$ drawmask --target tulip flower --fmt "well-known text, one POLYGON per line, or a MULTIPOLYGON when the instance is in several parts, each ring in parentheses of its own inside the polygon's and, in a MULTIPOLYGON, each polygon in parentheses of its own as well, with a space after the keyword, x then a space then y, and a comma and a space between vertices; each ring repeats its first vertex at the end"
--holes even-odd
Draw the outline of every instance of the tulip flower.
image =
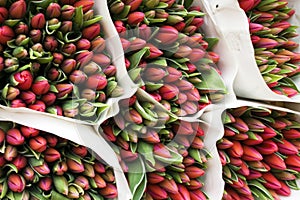
POLYGON ((13 174, 15 173, 8 175, 8 182, 7 180, 8 187, 11 191, 20 193, 21 192, 25 189, 25 181, 24 179, 21 175, 17 174, 13 174))

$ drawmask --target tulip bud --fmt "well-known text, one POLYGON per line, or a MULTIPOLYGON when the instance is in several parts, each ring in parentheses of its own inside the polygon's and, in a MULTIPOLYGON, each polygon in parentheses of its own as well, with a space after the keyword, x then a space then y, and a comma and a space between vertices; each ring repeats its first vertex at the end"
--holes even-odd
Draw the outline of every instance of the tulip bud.
POLYGON ((280 181, 279 181, 281 185, 280 189, 277 189, 276 192, 278 195, 285 196, 289 196, 291 193, 291 189, 284 183, 286 182, 280 181))
POLYGON ((35 172, 33 171, 31 167, 28 166, 23 170, 22 175, 27 182, 31 182, 33 181, 35 176, 35 172))
POLYGON ((160 94, 162 98, 166 100, 170 100, 176 97, 179 93, 179 89, 174 85, 168 84, 166 84, 160 88, 159 91, 160 94))
POLYGON ((10 7, 9 12, 10 17, 14 19, 20 19, 24 18, 24 17, 26 13, 26 2, 23 0, 17 0, 19 1, 15 1, 10 7))
POLYGON ((52 148, 48 148, 42 153, 44 154, 44 158, 46 162, 55 162, 56 160, 60 159, 61 155, 60 154, 56 149, 52 148))
POLYGON ((265 155, 269 155, 274 153, 278 151, 278 147, 275 142, 274 142, 271 140, 267 140, 263 141, 260 145, 255 146, 255 147, 259 152, 260 154, 265 155))
POLYGON ((80 173, 84 172, 84 165, 82 163, 78 163, 77 161, 67 158, 67 165, 69 170, 74 173, 80 173))
POLYGON ((73 88, 74 87, 70 84, 66 84, 62 83, 61 84, 57 84, 56 87, 56 88, 58 91, 58 93, 56 95, 57 98, 63 98, 67 96, 72 92, 73 88))
POLYGON ((194 166, 190 166, 185 168, 185 172, 189 177, 191 179, 195 179, 200 177, 204 175, 205 171, 198 167, 194 166))
POLYGON ((6 45, 6 43, 14 37, 14 33, 12 29, 8 26, 4 25, 5 26, 0 27, 0 44, 6 45))
POLYGON ((83 176, 79 176, 75 179, 74 183, 79 186, 84 190, 86 190, 90 189, 90 187, 89 182, 87 178, 83 176))
POLYGON ((72 20, 72 19, 75 14, 75 8, 69 4, 70 5, 64 5, 61 9, 61 15, 62 19, 66 21, 67 20, 72 20))
POLYGON ((285 163, 283 159, 277 155, 275 154, 270 154, 272 155, 268 155, 264 157, 264 161, 271 167, 275 169, 281 170, 285 170, 287 168, 285 163))
POLYGON ((14 108, 25 107, 26 107, 26 104, 20 99, 15 99, 11 101, 10 107, 14 108))
POLYGON ((46 36, 44 40, 44 46, 46 50, 50 51, 54 51, 58 46, 58 42, 55 37, 51 36, 46 36))
POLYGON ((145 15, 143 12, 133 12, 128 15, 127 23, 131 26, 136 26, 141 23, 144 19, 145 15))
POLYGON ((130 151, 128 151, 121 149, 120 151, 120 155, 123 161, 124 160, 130 162, 136 160, 138 158, 138 154, 136 153, 134 153, 130 151))
POLYGON ((5 22, 5 21, 8 17, 8 10, 6 8, 2 7, 0 7, 0 22, 1 24, 5 22))
POLYGON ((44 102, 40 100, 35 101, 33 104, 32 104, 28 106, 28 108, 33 110, 41 112, 45 112, 46 108, 46 106, 44 102))
POLYGON ((91 25, 87 27, 82 30, 82 37, 91 41, 98 36, 99 36, 100 32, 100 24, 96 23, 96 24, 91 25))
POLYGON ((89 40, 85 39, 80 39, 80 40, 76 42, 76 48, 79 50, 89 50, 91 46, 91 42, 89 40))
POLYGON ((8 86, 7 92, 6 94, 2 93, 2 95, 3 95, 5 99, 9 100, 13 100, 17 98, 16 97, 20 94, 20 90, 12 86, 8 86))
POLYGON ((47 79, 41 76, 40 76, 38 77, 37 77, 31 87, 31 89, 36 95, 40 95, 45 94, 49 91, 50 87, 50 84, 49 84, 47 79))
POLYGON ((300 165, 300 159, 298 155, 289 155, 285 160, 285 162, 289 169, 291 169, 295 170, 299 172, 300 170, 299 163, 300 165))
POLYGON ((46 10, 46 15, 50 18, 56 18, 60 17, 61 13, 61 8, 59 4, 55 3, 50 3, 46 10))
POLYGON ((48 191, 52 189, 52 182, 53 182, 51 178, 49 177, 43 177, 43 179, 42 177, 38 183, 38 187, 44 191, 48 191))
POLYGON ((160 156, 164 158, 170 158, 172 157, 169 151, 166 147, 166 146, 161 143, 156 143, 158 144, 154 144, 153 149, 153 153, 156 155, 160 156))
POLYGON ((20 170, 27 166, 27 160, 24 156, 20 155, 17 156, 17 157, 13 159, 12 164, 19 170, 20 170))
POLYGON ((232 141, 233 145, 232 148, 228 149, 228 154, 233 157, 238 158, 240 158, 243 154, 243 149, 241 144, 239 143, 241 142, 236 141, 232 141))
POLYGON ((47 147, 47 145, 46 147, 47 142, 45 138, 40 136, 35 136, 37 137, 34 137, 29 140, 29 144, 30 148, 34 150, 34 151, 41 152, 45 151, 47 147))
POLYGON ((21 175, 13 173, 9 175, 7 181, 8 187, 11 191, 20 193, 24 191, 25 187, 26 184, 24 179, 21 175))
POLYGON ((25 140, 25 139, 19 130, 15 128, 8 130, 6 134, 6 141, 10 144, 14 146, 18 146, 23 144, 25 140))
POLYGON ((166 191, 159 186, 157 185, 153 185, 149 184, 148 186, 147 184, 147 188, 146 192, 151 195, 154 199, 164 199, 168 198, 168 195, 166 191))
MULTIPOLYGON (((77 55, 75 59, 81 68, 81 66, 83 66, 87 65, 92 59, 93 57, 94 59, 93 54, 94 56, 93 52, 89 51, 83 51, 77 55)), ((102 63, 100 62, 99 62, 100 64, 102 63)))
POLYGON ((33 16, 31 20, 31 24, 32 28, 37 29, 43 29, 45 27, 46 23, 45 17, 43 13, 38 13, 37 15, 33 16))

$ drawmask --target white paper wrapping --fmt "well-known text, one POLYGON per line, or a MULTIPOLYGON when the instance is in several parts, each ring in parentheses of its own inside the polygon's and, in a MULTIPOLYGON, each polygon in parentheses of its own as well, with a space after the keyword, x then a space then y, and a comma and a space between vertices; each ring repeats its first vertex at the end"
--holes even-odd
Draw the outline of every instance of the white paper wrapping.
MULTIPOLYGON (((214 1, 205 0, 203 1, 210 9, 212 14, 211 15, 216 26, 223 36, 224 40, 229 44, 229 52, 225 49, 221 49, 220 56, 224 53, 229 54, 230 59, 227 59, 227 67, 236 66, 238 67, 237 74, 233 86, 235 92, 237 96, 253 99, 262 100, 279 101, 296 102, 300 103, 300 95, 290 98, 272 92, 263 79, 256 64, 254 56, 254 49, 250 38, 249 27, 245 12, 240 8, 237 0, 212 0, 214 1)), ((295 3, 296 7, 299 7, 299 3, 295 3)), ((300 80, 296 80, 297 85, 300 80)), ((232 67, 232 71, 234 71, 234 67, 232 67)))

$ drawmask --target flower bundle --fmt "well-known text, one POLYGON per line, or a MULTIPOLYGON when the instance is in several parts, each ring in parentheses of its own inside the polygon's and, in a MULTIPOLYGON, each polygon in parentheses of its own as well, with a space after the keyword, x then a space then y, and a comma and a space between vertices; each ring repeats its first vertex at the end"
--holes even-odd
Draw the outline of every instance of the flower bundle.
POLYGON ((167 103, 170 111, 178 116, 186 116, 193 115, 205 107, 213 102, 218 102, 222 100, 226 91, 225 86, 218 70, 215 65, 219 61, 219 56, 211 50, 218 40, 214 38, 206 38, 199 30, 204 21, 203 17, 204 13, 201 12, 199 7, 189 7, 192 2, 184 1, 177 3, 174 1, 161 1, 157 0, 144 2, 145 1, 127 1, 113 0, 108 2, 115 26, 120 36, 126 59, 125 63, 130 77, 157 101, 163 104, 167 103))
POLYGON ((144 99, 138 93, 129 99, 120 101, 120 113, 113 118, 109 119, 101 125, 102 133, 105 138, 112 143, 112 146, 119 157, 119 160, 123 169, 128 175, 128 177, 136 176, 139 178, 133 179, 128 178, 129 184, 140 189, 133 190, 134 199, 168 199, 169 196, 173 199, 191 199, 193 200, 206 199, 206 195, 201 191, 204 176, 207 165, 206 164, 207 160, 210 156, 209 152, 205 149, 203 141, 204 132, 199 122, 192 122, 176 119, 166 111, 157 106, 153 103, 144 99), (137 171, 136 168, 132 169, 136 164, 139 159, 142 159, 145 166, 145 170, 137 171))
POLYGON ((20 199, 24 200, 35 199, 39 200, 56 199, 78 199, 82 200, 97 199, 111 199, 117 197, 117 192, 113 170, 105 166, 102 161, 96 159, 94 154, 90 152, 87 148, 52 134, 47 133, 36 129, 8 122, 1 122, 0 137, 1 152, 0 153, 0 199, 20 199))
POLYGON ((26 107, 37 111, 46 112, 67 117, 76 118, 92 121, 96 120, 100 113, 108 107, 105 103, 107 98, 119 96, 124 92, 116 82, 116 66, 112 65, 112 60, 106 49, 105 42, 99 21, 102 17, 94 14, 93 7, 95 2, 91 0, 86 1, 82 0, 61 0, 54 2, 49 0, 33 1, 18 0, 16 1, 1 1, 0 36, 0 86, 2 93, 1 104, 13 107, 26 107))
POLYGON ((299 35, 296 32, 297 26, 290 24, 289 20, 294 14, 296 11, 288 6, 288 1, 271 0, 239 0, 240 7, 246 12, 249 20, 249 27, 251 35, 251 39, 255 50, 255 56, 256 62, 265 82, 272 91, 278 94, 292 97, 300 93, 295 84, 293 79, 300 71, 299 63, 300 53, 294 50, 300 45, 291 39, 299 35))
POLYGON ((299 178, 300 162, 299 151, 300 127, 296 115, 282 111, 263 108, 257 108, 245 106, 237 108, 231 109, 224 112, 224 127, 225 129, 224 136, 217 144, 222 165, 223 165, 223 178, 225 182, 225 190, 223 200, 236 199, 272 199, 277 200, 281 198, 277 195, 285 196, 289 196, 292 189, 299 189, 295 180, 299 178))

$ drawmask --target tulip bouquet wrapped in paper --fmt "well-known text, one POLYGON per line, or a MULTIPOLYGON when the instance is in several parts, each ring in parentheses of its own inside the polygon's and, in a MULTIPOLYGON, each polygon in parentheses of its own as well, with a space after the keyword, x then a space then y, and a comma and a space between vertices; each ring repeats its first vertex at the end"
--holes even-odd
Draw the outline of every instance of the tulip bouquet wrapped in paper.
POLYGON ((226 184, 223 199, 237 198, 242 199, 247 197, 247 199, 280 199, 280 196, 291 196, 291 189, 299 190, 296 180, 299 176, 300 157, 299 156, 299 140, 300 136, 299 127, 299 113, 286 109, 260 104, 245 102, 239 102, 240 107, 229 109, 223 113, 224 131, 224 137, 218 141, 217 145, 223 169, 223 178, 226 184))
POLYGON ((128 72, 132 80, 136 82, 156 100, 162 103, 169 101, 171 105, 170 111, 179 116, 187 116, 194 115, 208 105, 223 100, 226 90, 225 85, 215 65, 219 60, 219 56, 211 50, 218 41, 216 38, 206 38, 203 34, 199 33, 199 29, 203 23, 203 19, 204 13, 200 12, 200 6, 191 7, 190 2, 184 1, 177 3, 173 1, 162 2, 156 0, 147 2, 137 1, 119 1, 114 0, 108 1, 116 29, 120 36, 126 59, 125 61, 128 72))
POLYGON ((0 142, 1 148, 0 161, 1 175, 0 182, 1 190, 0 199, 20 199, 24 200, 35 199, 43 200, 52 199, 115 199, 118 195, 113 170, 105 165, 103 161, 97 159, 95 154, 86 147, 82 146, 63 138, 29 127, 12 123, 7 121, 0 121, 0 142))
POLYGON ((127 175, 129 184, 133 195, 133 199, 149 198, 158 199, 164 199, 168 197, 174 198, 179 195, 183 198, 188 197, 192 199, 205 199, 207 198, 202 188, 204 184, 204 176, 206 169, 206 164, 210 154, 204 147, 203 136, 208 125, 195 119, 192 121, 183 118, 179 119, 154 100, 154 99, 142 90, 138 88, 138 92, 132 98, 120 101, 120 113, 113 118, 108 119, 100 126, 99 131, 106 140, 110 142, 112 147, 119 157, 120 163, 127 175))
POLYGON ((99 120, 100 116, 112 103, 107 99, 121 97, 124 93, 124 89, 118 82, 118 68, 114 63, 114 58, 109 52, 114 51, 107 47, 105 38, 108 31, 103 29, 107 22, 100 24, 102 16, 96 15, 93 9, 95 1, 63 1, 53 2, 48 0, 40 1, 31 1, 19 0, 14 2, 3 1, 1 6, 1 49, 0 53, 1 104, 15 108, 25 107, 36 111, 45 112, 61 116, 80 119, 85 121, 92 122, 99 120))

